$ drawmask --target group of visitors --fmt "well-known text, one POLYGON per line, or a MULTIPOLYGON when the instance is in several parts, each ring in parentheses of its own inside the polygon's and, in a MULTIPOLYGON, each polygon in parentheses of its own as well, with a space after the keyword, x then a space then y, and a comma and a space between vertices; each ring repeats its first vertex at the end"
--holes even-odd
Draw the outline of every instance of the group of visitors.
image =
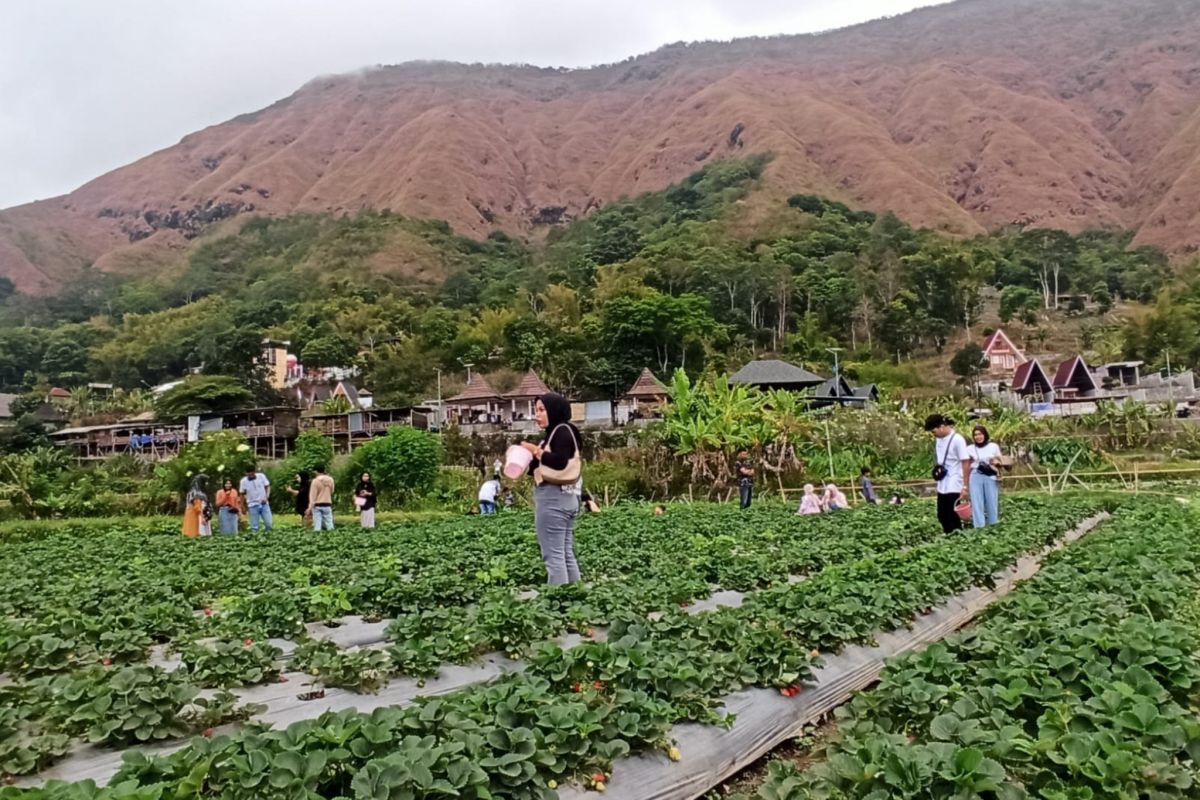
MULTIPOLYGON (((213 511, 215 505, 219 534, 236 534, 243 520, 247 520, 250 532, 272 531, 274 522, 270 503, 271 483, 266 474, 251 465, 235 489, 232 479, 225 478, 215 497, 215 503, 210 503, 207 491, 208 476, 202 473, 194 476, 186 496, 182 530, 185 537, 211 536, 213 511)), ((315 466, 311 477, 307 471, 296 472, 286 491, 293 496, 293 506, 302 526, 318 531, 334 529, 333 507, 336 484, 324 465, 315 466)), ((363 472, 355 488, 354 501, 362 529, 374 529, 378 494, 369 472, 363 472)))
MULTIPOLYGON (((935 464, 931 475, 936 484, 938 520, 946 533, 960 529, 968 516, 977 529, 999 522, 999 492, 1000 470, 1004 460, 1001 450, 984 425, 975 425, 970 443, 955 431, 953 419, 936 413, 926 419, 924 428, 933 435, 935 443, 935 464)), ((796 515, 813 515, 849 508, 849 501, 834 482, 826 482, 820 494, 812 483, 805 484, 796 515)), ((755 471, 748 451, 742 450, 737 455, 733 470, 738 486, 741 509, 748 508, 752 502, 755 471)), ((879 504, 870 467, 862 467, 860 475, 860 488, 864 502, 873 505, 879 504)), ((889 505, 902 505, 904 498, 896 491, 889 499, 889 505)))
POLYGON ((838 511, 849 507, 849 503, 844 493, 831 481, 824 485, 823 493, 818 495, 813 484, 808 483, 803 486, 803 493, 797 511, 797 515, 810 515, 838 511))

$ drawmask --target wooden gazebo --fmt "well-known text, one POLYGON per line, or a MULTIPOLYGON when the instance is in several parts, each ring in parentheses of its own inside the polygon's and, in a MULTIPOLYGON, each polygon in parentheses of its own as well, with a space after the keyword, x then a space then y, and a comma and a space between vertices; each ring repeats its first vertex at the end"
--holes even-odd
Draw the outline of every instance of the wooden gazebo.
POLYGON ((536 372, 531 369, 525 373, 518 387, 502 396, 510 403, 510 410, 513 421, 533 420, 535 413, 535 406, 538 399, 551 391, 536 372))
POLYGON ((450 398, 445 401, 449 417, 457 420, 460 425, 498 422, 503 402, 502 396, 496 392, 481 374, 475 373, 470 378, 463 392, 450 398))
POLYGON ((624 420, 636 419, 658 415, 662 405, 666 402, 668 395, 667 389, 653 374, 648 368, 643 368, 638 378, 626 393, 621 397, 621 407, 619 417, 624 420))

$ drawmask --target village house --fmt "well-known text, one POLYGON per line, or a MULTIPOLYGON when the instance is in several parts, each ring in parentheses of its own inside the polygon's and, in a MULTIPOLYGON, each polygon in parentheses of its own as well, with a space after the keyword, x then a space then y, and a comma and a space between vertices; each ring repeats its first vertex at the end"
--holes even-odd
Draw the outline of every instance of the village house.
POLYGON ((817 387, 824 383, 825 379, 807 370, 784 361, 775 359, 763 359, 749 362, 728 379, 729 385, 743 385, 752 386, 763 391, 778 389, 793 391, 803 391, 817 387))
POLYGON ((531 369, 525 373, 517 387, 511 391, 504 394, 502 398, 510 404, 507 410, 507 418, 514 423, 532 421, 535 416, 535 407, 538 399, 551 391, 535 371, 531 369))
POLYGON ((1020 348, 1016 346, 1002 329, 998 329, 987 337, 982 348, 984 357, 987 361, 987 375, 998 378, 1006 378, 1013 375, 1018 367, 1027 361, 1025 354, 1020 348))

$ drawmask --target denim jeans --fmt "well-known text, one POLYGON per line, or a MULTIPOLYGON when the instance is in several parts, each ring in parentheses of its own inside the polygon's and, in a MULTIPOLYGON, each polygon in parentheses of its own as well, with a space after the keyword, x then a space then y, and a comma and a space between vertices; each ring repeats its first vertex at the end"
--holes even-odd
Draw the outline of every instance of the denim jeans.
POLYGON ((236 534, 238 530, 239 515, 236 510, 228 507, 221 507, 218 512, 219 520, 219 532, 222 534, 236 534))
POLYGON ((332 506, 314 506, 312 511, 313 523, 313 530, 317 531, 324 530, 333 530, 334 526, 332 506))
POLYGON ((739 481, 739 488, 740 506, 743 510, 751 505, 753 492, 751 481, 739 481))
POLYGON ((579 495, 566 491, 561 486, 543 484, 534 488, 535 528, 543 560, 546 565, 548 584, 556 585, 580 581, 580 571, 575 557, 573 531, 575 519, 579 510, 579 495))
POLYGON ((248 510, 250 528, 252 532, 257 532, 261 521, 266 531, 273 531, 273 517, 269 504, 265 504, 249 505, 248 510))
POLYGON ((972 472, 969 485, 972 510, 973 526, 977 528, 998 524, 998 480, 994 477, 983 475, 977 472, 972 472))
POLYGON ((496 504, 492 501, 480 501, 480 510, 482 515, 490 515, 496 513, 496 504))

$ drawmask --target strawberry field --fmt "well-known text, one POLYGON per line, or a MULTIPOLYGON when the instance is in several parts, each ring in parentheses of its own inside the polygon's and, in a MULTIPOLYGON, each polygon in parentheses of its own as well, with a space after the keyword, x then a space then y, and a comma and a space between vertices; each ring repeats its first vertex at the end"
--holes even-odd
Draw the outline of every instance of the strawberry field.
MULTIPOLYGON (((823 656, 909 623, 969 586, 990 584, 995 573, 1063 535, 1101 509, 1101 501, 1063 498, 1007 500, 1005 525, 945 538, 923 504, 800 518, 784 507, 679 506, 660 518, 634 506, 582 518, 576 538, 588 585, 546 589, 529 516, 436 521, 317 535, 296 530, 255 537, 183 541, 173 523, 10 531, 0 548, 0 772, 19 785, 0 790, 1 798, 553 798, 562 789, 622 789, 612 766, 629 754, 659 754, 667 770, 680 755, 679 722, 736 727, 720 700, 749 686, 798 693, 823 656)), ((886 789, 815 784, 794 797, 890 797, 886 789)), ((1195 567, 1173 561, 1167 574, 1186 581, 1195 567)), ((893 744, 904 726, 879 733, 893 744)))
POLYGON ((1086 540, 1060 553, 1026 585, 988 612, 976 628, 891 662, 878 686, 839 710, 837 733, 808 771, 784 760, 772 764, 755 800, 808 800, 812 798, 971 798, 1082 800, 1093 798, 1180 798, 1200 796, 1200 720, 1196 715, 1200 683, 1200 556, 1197 514, 1179 506, 1154 504, 1124 511, 1086 540))

